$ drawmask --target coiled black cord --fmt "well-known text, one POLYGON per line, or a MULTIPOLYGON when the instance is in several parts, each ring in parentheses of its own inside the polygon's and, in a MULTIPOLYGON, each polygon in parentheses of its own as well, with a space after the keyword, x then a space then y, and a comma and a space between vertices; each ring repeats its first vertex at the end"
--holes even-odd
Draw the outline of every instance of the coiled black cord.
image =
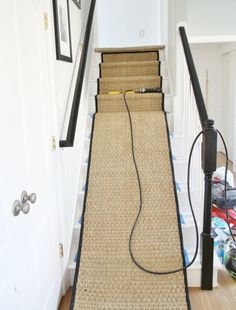
POLYGON ((166 275, 176 273, 185 270, 193 264, 197 256, 199 244, 199 236, 197 223, 193 208, 192 203, 190 192, 190 170, 192 154, 195 145, 197 141, 203 132, 200 132, 196 137, 192 145, 189 156, 188 163, 187 184, 188 196, 190 207, 194 222, 196 234, 196 245, 195 252, 193 258, 189 264, 181 268, 174 270, 161 272, 149 270, 142 266, 141 265, 134 256, 132 249, 132 242, 133 234, 142 211, 143 203, 142 194, 142 190, 139 172, 136 160, 134 148, 133 127, 132 120, 128 104, 127 105, 126 95, 130 90, 124 92, 123 96, 129 119, 131 139, 131 144, 132 156, 135 169, 138 183, 140 203, 139 204, 139 210, 130 234, 129 241, 129 252, 132 260, 137 267, 143 271, 150 274, 161 275, 166 275))

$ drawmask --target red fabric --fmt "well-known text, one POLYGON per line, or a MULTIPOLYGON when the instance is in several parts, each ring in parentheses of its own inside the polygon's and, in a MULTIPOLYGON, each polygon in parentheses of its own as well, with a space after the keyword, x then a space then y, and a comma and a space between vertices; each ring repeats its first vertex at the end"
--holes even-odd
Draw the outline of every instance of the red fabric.
MULTIPOLYGON (((227 223, 227 220, 226 213, 220 209, 216 207, 215 208, 213 204, 212 211, 212 217, 218 217, 226 221, 227 223)), ((235 228, 236 226, 236 211, 235 211, 231 209, 228 210, 229 218, 229 222, 231 225, 232 223, 235 228)))

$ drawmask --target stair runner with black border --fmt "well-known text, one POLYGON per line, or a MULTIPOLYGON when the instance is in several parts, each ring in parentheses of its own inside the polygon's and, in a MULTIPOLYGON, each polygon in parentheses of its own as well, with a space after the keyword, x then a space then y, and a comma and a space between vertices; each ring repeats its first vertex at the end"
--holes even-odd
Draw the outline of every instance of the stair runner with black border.
MULTIPOLYGON (((129 121, 123 94, 118 92, 156 87, 162 89, 162 79, 160 72, 159 50, 133 52, 121 51, 103 53, 100 68, 100 78, 98 84, 97 111, 94 117, 92 138, 87 183, 87 188, 82 219, 82 225, 77 260, 77 264, 72 297, 71 309, 88 310, 117 310, 190 309, 186 273, 185 271, 166 275, 156 275, 147 273, 139 269, 131 259, 129 251, 129 237, 139 209, 139 190, 131 150, 131 138, 129 121)), ((131 115, 133 125, 134 149, 142 186, 143 206, 142 212, 133 235, 132 250, 137 261, 146 269, 161 272, 182 268, 184 260, 182 236, 170 145, 166 114, 164 110, 164 93, 128 93, 126 96, 131 115)))

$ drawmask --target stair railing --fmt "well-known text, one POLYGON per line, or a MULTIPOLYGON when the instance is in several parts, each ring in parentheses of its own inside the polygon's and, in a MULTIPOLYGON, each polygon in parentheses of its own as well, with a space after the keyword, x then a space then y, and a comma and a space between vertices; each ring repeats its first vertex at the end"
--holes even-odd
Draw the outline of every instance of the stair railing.
POLYGON ((203 224, 203 230, 201 234, 201 247, 200 252, 202 265, 201 276, 201 288, 205 290, 212 290, 213 274, 214 238, 213 240, 211 233, 211 222, 212 200, 212 177, 213 173, 216 169, 217 145, 217 133, 214 127, 214 120, 209 119, 202 93, 189 44, 185 29, 182 25, 179 30, 181 40, 188 69, 193 90, 195 98, 200 121, 203 133, 202 148, 202 169, 205 176, 204 180, 205 184, 204 189, 204 201, 203 224))
POLYGON ((91 0, 91 2, 88 17, 85 31, 84 42, 82 51, 80 61, 75 87, 72 103, 72 106, 69 121, 67 132, 66 139, 59 142, 60 147, 73 147, 77 123, 78 114, 79 110, 81 96, 85 71, 87 58, 89 44, 91 31, 96 0, 91 0))

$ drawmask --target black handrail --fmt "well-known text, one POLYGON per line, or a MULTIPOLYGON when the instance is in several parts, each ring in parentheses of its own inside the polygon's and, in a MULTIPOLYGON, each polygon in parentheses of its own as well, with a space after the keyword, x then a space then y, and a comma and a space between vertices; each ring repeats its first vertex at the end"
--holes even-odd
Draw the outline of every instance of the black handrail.
POLYGON ((192 55, 188 41, 185 29, 182 25, 181 27, 179 27, 180 36, 181 38, 184 51, 187 64, 194 93, 199 114, 199 116, 202 128, 206 127, 205 126, 205 121, 209 120, 208 116, 203 97, 200 85, 196 71, 192 55))
POLYGON ((69 122, 67 133, 66 140, 60 140, 59 144, 61 148, 62 147, 73 147, 76 129, 78 114, 79 108, 82 89, 83 83, 86 64, 87 58, 88 48, 89 46, 90 36, 94 13, 96 0, 91 0, 91 2, 88 16, 84 39, 83 49, 82 50, 80 62, 78 72, 75 88, 73 98, 72 105, 69 122))
POLYGON ((217 147, 217 133, 214 127, 214 121, 209 119, 206 108, 197 74, 186 33, 185 28, 183 27, 179 27, 179 31, 190 76, 200 120, 203 131, 202 152, 202 168, 205 176, 204 179, 205 184, 204 199, 204 208, 203 231, 201 235, 201 249, 200 251, 202 264, 201 279, 201 289, 212 290, 213 272, 214 240, 211 235, 211 225, 212 203, 212 177, 213 173, 216 169, 217 147))

